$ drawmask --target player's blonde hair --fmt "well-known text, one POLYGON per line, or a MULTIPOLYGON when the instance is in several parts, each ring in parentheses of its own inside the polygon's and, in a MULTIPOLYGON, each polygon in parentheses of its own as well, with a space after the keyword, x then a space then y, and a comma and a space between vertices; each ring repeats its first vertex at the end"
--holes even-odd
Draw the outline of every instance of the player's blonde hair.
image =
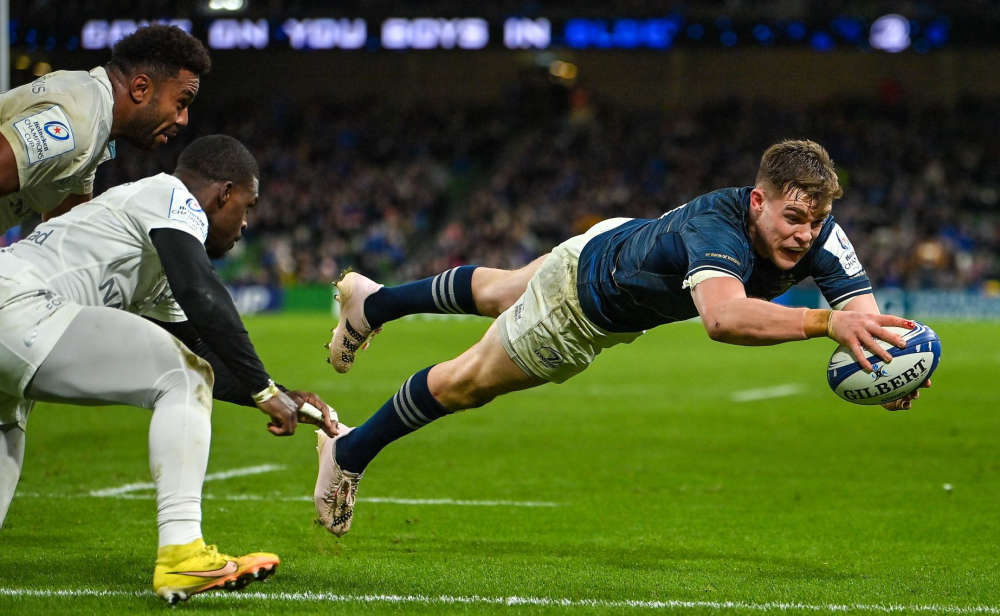
POLYGON ((832 159, 823 146, 811 140, 785 140, 769 147, 763 154, 755 183, 784 194, 791 190, 804 192, 813 206, 823 212, 829 212, 833 201, 843 195, 832 159))

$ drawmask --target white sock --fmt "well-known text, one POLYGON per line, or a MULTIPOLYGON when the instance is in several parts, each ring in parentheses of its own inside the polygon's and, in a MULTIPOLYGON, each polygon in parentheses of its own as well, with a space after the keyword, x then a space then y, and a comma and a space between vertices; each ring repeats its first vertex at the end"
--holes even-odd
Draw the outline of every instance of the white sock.
POLYGON ((0 528, 1 528, 14 495, 23 463, 25 432, 17 424, 5 426, 0 430, 0 528))
POLYGON ((157 520, 159 532, 159 547, 189 543, 201 537, 201 492, 207 465, 211 434, 210 411, 192 399, 172 403, 165 400, 172 395, 168 393, 155 406, 149 432, 150 467, 157 492, 157 520))

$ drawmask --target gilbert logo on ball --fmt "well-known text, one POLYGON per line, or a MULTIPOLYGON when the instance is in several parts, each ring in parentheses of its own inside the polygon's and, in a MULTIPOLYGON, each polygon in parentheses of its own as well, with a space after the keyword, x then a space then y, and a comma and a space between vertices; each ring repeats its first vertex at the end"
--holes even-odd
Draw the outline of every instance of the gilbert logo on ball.
POLYGON ((841 344, 834 352, 827 367, 827 380, 832 390, 844 400, 861 405, 875 405, 894 401, 914 391, 928 379, 937 367, 941 354, 940 340, 933 330, 918 322, 913 330, 895 327, 885 328, 903 337, 907 347, 900 349, 884 341, 876 341, 884 348, 888 350, 893 359, 891 363, 884 363, 876 356, 868 354, 867 358, 875 369, 870 373, 866 373, 855 360, 849 349, 841 344))

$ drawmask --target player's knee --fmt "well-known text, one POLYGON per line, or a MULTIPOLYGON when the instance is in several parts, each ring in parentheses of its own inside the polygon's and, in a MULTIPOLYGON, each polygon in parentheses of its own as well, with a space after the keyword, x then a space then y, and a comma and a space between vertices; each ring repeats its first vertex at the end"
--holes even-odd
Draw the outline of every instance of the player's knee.
POLYGON ((512 271, 481 267, 477 267, 474 273, 472 281, 474 298, 477 310, 483 316, 497 316, 505 310, 518 298, 519 294, 514 293, 509 280, 517 273, 512 271))
POLYGON ((206 412, 211 412, 214 386, 214 373, 210 364, 177 340, 173 339, 177 350, 180 354, 181 366, 178 370, 174 359, 174 368, 166 372, 157 385, 158 392, 152 407, 162 403, 181 403, 199 408, 206 412))
POLYGON ((186 367, 200 377, 210 389, 214 388, 214 372, 209 362, 190 350, 186 345, 175 339, 175 343, 181 354, 186 367))
POLYGON ((455 370, 449 370, 430 387, 431 393, 437 401, 450 410, 454 411, 481 407, 497 396, 481 383, 481 379, 477 376, 478 372, 468 367, 463 367, 455 370))

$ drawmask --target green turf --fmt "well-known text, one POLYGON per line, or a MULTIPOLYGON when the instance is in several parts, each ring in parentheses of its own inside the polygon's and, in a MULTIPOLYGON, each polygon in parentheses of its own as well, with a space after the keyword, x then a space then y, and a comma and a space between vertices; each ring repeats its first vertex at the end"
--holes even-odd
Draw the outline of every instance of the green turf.
MULTIPOLYGON (((442 420, 389 447, 370 467, 359 496, 553 502, 559 506, 529 508, 360 502, 351 534, 339 540, 312 524, 311 492, 316 464, 311 429, 282 440, 266 434, 264 416, 254 409, 217 404, 209 473, 269 463, 286 469, 206 483, 203 525, 206 539, 228 552, 271 550, 284 559, 276 577, 238 593, 196 596, 178 609, 195 612, 286 613, 637 613, 623 601, 682 601, 696 604, 669 608, 680 613, 719 613, 716 602, 825 605, 986 606, 1000 614, 1000 419, 990 386, 1000 374, 1000 323, 933 323, 943 340, 943 358, 931 389, 907 413, 843 404, 826 388, 824 368, 833 343, 821 340, 763 348, 734 347, 710 342, 696 322, 660 327, 635 343, 607 351, 590 370, 566 383, 513 394, 483 408, 442 420), (361 602, 364 595, 595 600, 611 603, 511 607, 483 602, 461 604, 361 602), (786 384, 801 384, 801 393, 753 402, 731 402, 732 392, 786 384), (278 593, 328 593, 324 601, 277 597, 278 593), (262 500, 224 500, 246 494, 262 500)), ((132 613, 167 609, 149 591, 155 547, 154 502, 90 497, 88 491, 148 480, 145 410, 39 405, 31 419, 24 474, 0 538, 0 614, 132 613), (110 596, 37 597, 3 595, 9 589, 110 591, 110 596)), ((247 325, 273 375, 288 386, 314 390, 336 407, 345 423, 358 423, 381 405, 412 372, 458 353, 485 331, 485 319, 412 321, 390 324, 350 375, 336 375, 323 361, 328 319, 310 314, 252 318, 247 325)), ((804 607, 783 612, 816 613, 804 607)))

